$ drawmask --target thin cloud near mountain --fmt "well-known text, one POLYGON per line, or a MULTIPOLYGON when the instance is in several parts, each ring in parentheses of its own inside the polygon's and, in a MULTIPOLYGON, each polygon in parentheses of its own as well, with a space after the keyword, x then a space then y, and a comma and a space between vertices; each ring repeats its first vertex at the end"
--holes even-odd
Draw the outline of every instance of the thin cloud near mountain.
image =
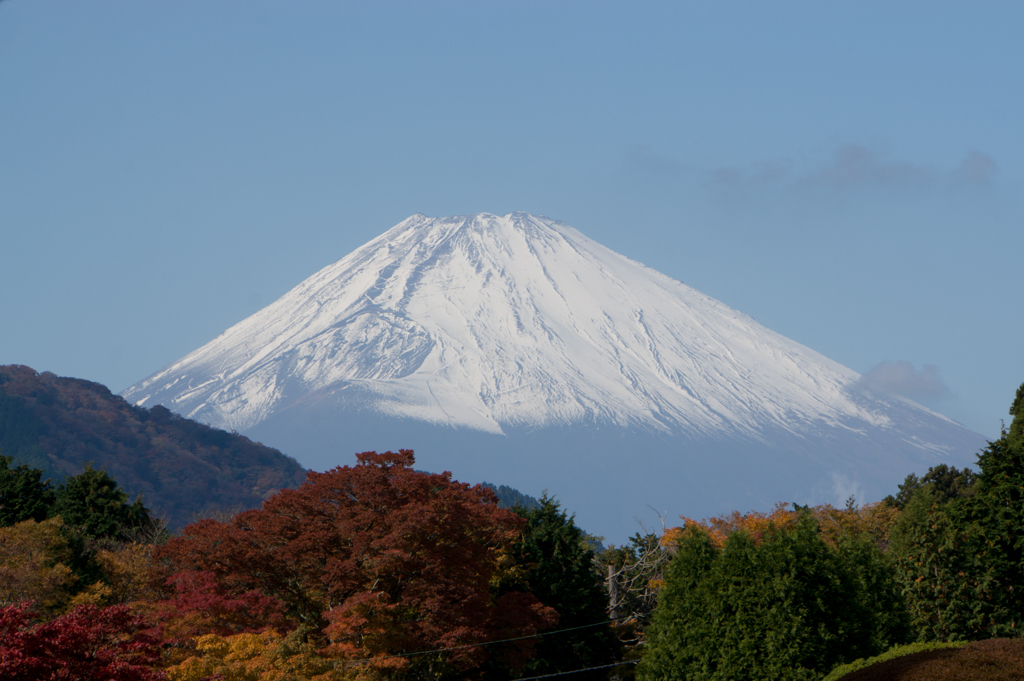
POLYGON ((860 384, 874 391, 897 395, 917 400, 926 399, 938 399, 949 395, 949 389, 938 377, 938 371, 936 365, 925 365, 918 371, 910 361, 884 361, 861 376, 860 384))

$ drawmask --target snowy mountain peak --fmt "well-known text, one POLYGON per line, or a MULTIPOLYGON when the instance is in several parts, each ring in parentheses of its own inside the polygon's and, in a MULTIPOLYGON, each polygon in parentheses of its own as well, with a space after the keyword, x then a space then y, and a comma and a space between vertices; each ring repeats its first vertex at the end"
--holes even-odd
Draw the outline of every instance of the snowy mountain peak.
POLYGON ((791 432, 857 418, 883 427, 887 419, 850 396, 857 374, 778 334, 703 294, 607 249, 564 223, 519 212, 503 216, 488 214, 435 218, 415 214, 349 255, 308 278, 289 293, 178 362, 126 391, 125 397, 140 404, 162 403, 189 417, 244 432, 276 410, 350 390, 360 394, 360 408, 386 415, 493 432, 512 426, 543 426, 600 423, 693 434, 731 432, 755 439, 767 423, 791 432))

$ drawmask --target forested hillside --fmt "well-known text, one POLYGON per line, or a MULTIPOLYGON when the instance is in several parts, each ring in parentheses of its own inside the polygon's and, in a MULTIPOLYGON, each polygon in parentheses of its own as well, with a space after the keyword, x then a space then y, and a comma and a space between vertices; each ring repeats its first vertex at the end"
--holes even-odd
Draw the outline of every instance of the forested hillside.
POLYGON ((42 470, 56 481, 81 473, 86 463, 106 471, 134 498, 140 492, 146 505, 172 529, 183 527, 199 512, 220 509, 254 508, 278 489, 298 486, 307 474, 295 460, 247 438, 179 417, 160 405, 149 409, 132 406, 101 384, 39 372, 23 365, 0 366, 0 453, 42 470))

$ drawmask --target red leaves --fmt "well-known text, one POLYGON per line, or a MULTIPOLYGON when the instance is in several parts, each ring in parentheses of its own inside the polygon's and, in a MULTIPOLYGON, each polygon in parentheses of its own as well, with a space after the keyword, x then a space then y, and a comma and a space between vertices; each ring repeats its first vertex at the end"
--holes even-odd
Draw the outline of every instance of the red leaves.
POLYGON ((182 641, 198 635, 211 633, 223 636, 248 632, 258 632, 268 628, 281 628, 284 623, 283 607, 280 602, 255 590, 233 595, 216 581, 214 574, 208 571, 186 570, 175 574, 166 580, 166 586, 173 589, 173 596, 148 607, 152 618, 158 623, 156 631, 161 638, 171 641, 182 641))
POLYGON ((375 452, 364 452, 356 455, 358 465, 365 465, 376 466, 384 470, 388 470, 396 466, 410 468, 414 462, 414 455, 412 450, 401 450, 397 453, 389 451, 379 454, 375 452))
MULTIPOLYGON (((193 525, 158 551, 158 558, 167 562, 169 573, 186 568, 209 571, 231 595, 257 590, 286 604, 289 615, 328 634, 336 653, 353 659, 459 646, 490 640, 532 634, 551 623, 553 614, 528 593, 505 599, 497 608, 489 586, 497 570, 498 553, 516 540, 523 521, 513 512, 499 509, 492 491, 453 481, 449 473, 434 475, 413 471, 413 452, 404 451, 359 454, 357 465, 309 475, 306 483, 297 490, 284 490, 265 502, 261 510, 241 513, 229 524, 206 521, 193 525)), ((471 667, 486 657, 486 649, 477 647, 447 655, 445 663, 471 667)))
POLYGON ((33 681, 47 679, 72 679, 84 681, 156 681, 164 678, 163 673, 149 667, 159 658, 158 642, 139 632, 146 626, 144 621, 123 605, 104 608, 91 605, 80 606, 59 618, 40 624, 33 624, 34 613, 29 612, 27 604, 0 608, 0 678, 11 681, 33 681))

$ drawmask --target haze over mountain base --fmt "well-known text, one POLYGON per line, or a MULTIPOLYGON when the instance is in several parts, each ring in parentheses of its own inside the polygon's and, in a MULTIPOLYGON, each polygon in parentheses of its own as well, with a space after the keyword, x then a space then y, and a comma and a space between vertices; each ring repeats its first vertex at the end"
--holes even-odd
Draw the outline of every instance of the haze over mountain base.
MULTIPOLYGON (((341 392, 344 397, 291 406, 245 432, 248 437, 296 456, 304 466, 318 471, 353 463, 355 452, 415 449, 418 470, 451 471, 456 479, 467 482, 496 481, 537 497, 546 490, 577 516, 579 526, 618 545, 644 527, 654 530, 679 524, 679 515, 698 519, 735 510, 766 510, 779 501, 810 505, 829 503, 842 507, 851 495, 860 503, 877 501, 898 491, 897 487, 910 472, 920 474, 941 462, 960 467, 972 464, 985 439, 953 423, 945 432, 947 450, 941 451, 911 443, 896 434, 858 432, 850 428, 828 428, 802 437, 783 430, 763 430, 763 443, 737 437, 703 438, 604 424, 545 427, 508 427, 500 434, 387 416, 353 405, 356 390, 341 392)), ((935 424, 890 399, 891 414, 909 430, 921 427, 934 432, 935 424)))

